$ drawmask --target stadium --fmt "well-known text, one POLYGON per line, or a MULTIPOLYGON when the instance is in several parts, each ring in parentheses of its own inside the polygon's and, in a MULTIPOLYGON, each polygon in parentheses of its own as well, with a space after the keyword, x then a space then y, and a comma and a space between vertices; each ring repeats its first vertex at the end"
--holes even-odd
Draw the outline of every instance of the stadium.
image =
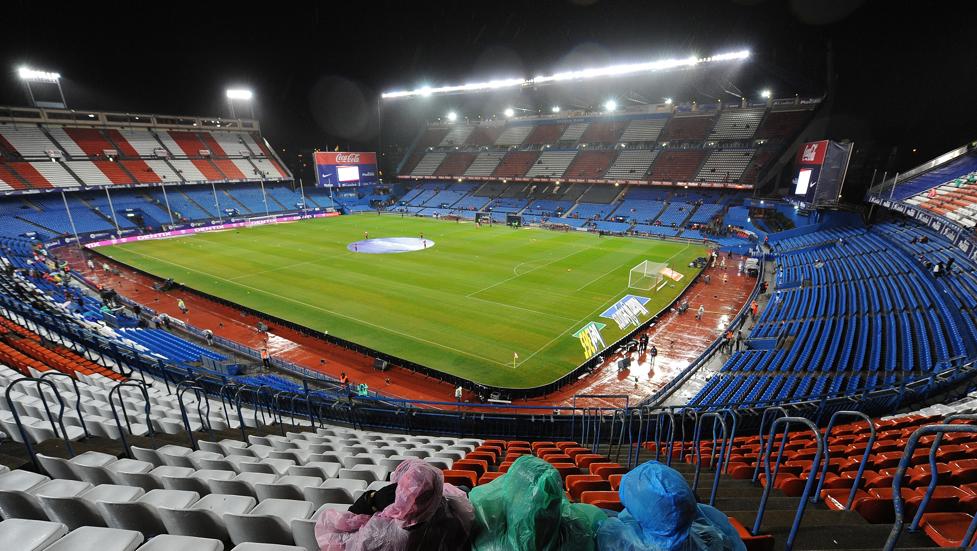
POLYGON ((70 6, 56 19, 39 6, 9 5, 0 90, 0 548, 16 551, 99 549, 106 551, 603 550, 741 551, 977 549, 977 147, 969 53, 966 20, 918 6, 864 1, 657 3, 577 0, 483 8, 458 5, 365 5, 356 17, 376 21, 368 32, 318 7, 264 6, 261 15, 218 3, 165 13, 145 7, 70 6), (94 15, 107 24, 98 31, 79 22, 94 15))

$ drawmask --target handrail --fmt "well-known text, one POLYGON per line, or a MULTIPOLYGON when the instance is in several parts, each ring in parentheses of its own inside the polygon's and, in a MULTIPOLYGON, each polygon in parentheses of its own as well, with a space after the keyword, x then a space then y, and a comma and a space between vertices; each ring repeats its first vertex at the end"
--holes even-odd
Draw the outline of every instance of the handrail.
POLYGON ((832 415, 826 428, 823 437, 825 445, 825 449, 822 468, 815 493, 812 499, 816 504, 820 497, 821 491, 829 468, 830 454, 830 434, 838 418, 844 416, 857 417, 866 421, 870 430, 870 436, 864 453, 851 488, 848 499, 845 506, 845 510, 850 510, 868 462, 871 451, 876 438, 876 430, 873 421, 865 414, 861 412, 844 410, 836 412, 832 415))
POLYGON ((724 458, 725 466, 724 472, 728 473, 729 465, 734 445, 734 440, 736 436, 737 428, 741 416, 733 409, 729 409, 725 410, 731 418, 732 422, 732 425, 729 436, 726 457, 724 458))
POLYGON ((34 466, 38 472, 42 472, 42 468, 37 460, 35 451, 31 442, 32 438, 25 428, 10 393, 19 385, 34 382, 38 390, 49 421, 55 434, 61 436, 64 442, 70 458, 75 454, 63 422, 63 418, 65 406, 64 401, 57 388, 51 381, 39 378, 24 377, 11 382, 8 386, 5 394, 7 403, 23 440, 28 453, 34 466), (42 385, 50 386, 59 402, 60 407, 56 425, 48 405, 47 397, 40 389, 42 385), (58 426, 61 429, 59 433, 58 426))
POLYGON ((48 371, 41 374, 40 378, 45 379, 51 377, 63 377, 68 378, 71 382, 75 391, 76 401, 75 408, 80 422, 86 438, 90 437, 91 435, 87 428, 87 424, 84 418, 81 407, 81 397, 78 385, 77 380, 69 375, 58 371, 48 371))
POLYGON ((674 443, 675 429, 675 419, 674 414, 670 409, 663 412, 665 416, 659 415, 656 420, 656 448, 655 461, 659 460, 659 454, 661 450, 663 424, 663 419, 669 419, 668 449, 668 454, 666 458, 666 465, 670 466, 674 443))
MULTIPOLYGON (((923 426, 913 432, 909 439, 893 479, 893 502, 895 513, 895 521, 882 551, 892 551, 896 546, 905 522, 905 514, 903 500, 901 495, 902 481, 911 461, 913 453, 921 437, 931 434, 941 435, 948 432, 963 432, 977 434, 977 426, 969 425, 938 424, 923 426)), ((968 527, 961 542, 964 547, 968 546, 977 528, 977 516, 975 516, 968 527)), ((938 474, 935 468, 935 463, 931 463, 931 484, 938 474)), ((925 503, 921 503, 917 515, 924 510, 925 503)), ((935 448, 931 448, 931 456, 935 454, 935 448)), ((970 549, 977 550, 977 544, 970 549)), ((934 444, 938 443, 934 439, 934 444)))
POLYGON ((202 429, 207 430, 211 435, 212 432, 209 420, 210 405, 204 390, 195 379, 186 379, 178 384, 176 389, 178 402, 181 412, 181 417, 190 442, 190 447, 195 450, 199 449, 193 431, 183 398, 184 393, 192 389, 197 403, 197 410, 202 429), (205 416, 202 409, 202 403, 206 403, 207 414, 205 416))
POLYGON ((824 444, 823 439, 816 425, 810 420, 800 417, 782 417, 777 419, 771 424, 770 433, 764 458, 764 472, 766 480, 753 529, 751 533, 758 536, 768 499, 777 478, 781 461, 790 430, 790 423, 799 423, 806 426, 814 435, 817 446, 816 454, 809 472, 793 523, 784 547, 785 551, 791 551, 812 490, 823 453, 824 444), (770 472, 770 460, 775 432, 778 425, 784 425, 784 431, 777 457, 773 478, 770 472))
POLYGON ((121 382, 113 386, 108 395, 108 399, 111 410, 120 434, 123 445, 123 450, 129 458, 133 458, 130 445, 125 432, 132 434, 131 424, 121 389, 128 387, 136 388, 140 390, 145 401, 144 411, 146 418, 146 424, 149 436, 154 436, 155 432, 153 427, 150 408, 151 408, 149 397, 145 384, 140 381, 131 380, 121 382), (114 395, 118 397, 126 427, 122 426, 113 398, 114 395))
MULTIPOLYGON (((782 414, 782 417, 789 417, 787 412, 783 407, 775 406, 764 410, 761 417, 758 434, 761 454, 763 453, 765 443, 764 436, 764 431, 766 424, 768 421, 768 414, 774 413, 778 413, 782 414)), ((752 483, 756 484, 759 479, 760 461, 759 454, 752 479, 752 483)), ((772 426, 774 419, 769 420, 772 426)))
POLYGON ((696 465, 692 486, 693 493, 697 494, 702 463, 701 452, 701 432, 703 421, 708 418, 713 419, 713 444, 709 460, 711 467, 716 457, 716 427, 717 421, 722 429, 718 459, 715 468, 715 473, 710 495, 709 505, 714 506, 721 473, 723 469, 725 452, 733 443, 727 444, 728 432, 723 412, 709 412, 700 416, 697 420, 694 436, 694 449, 696 465))
MULTIPOLYGON (((937 485, 937 476, 936 453, 942 442, 943 433, 937 433, 932 444, 928 458, 931 471, 930 481, 923 499, 918 508, 910 527, 911 532, 917 530, 926 506, 929 502, 937 485)), ((952 414, 944 418, 943 424, 951 424, 957 420, 964 420, 977 421, 977 414, 952 414)))

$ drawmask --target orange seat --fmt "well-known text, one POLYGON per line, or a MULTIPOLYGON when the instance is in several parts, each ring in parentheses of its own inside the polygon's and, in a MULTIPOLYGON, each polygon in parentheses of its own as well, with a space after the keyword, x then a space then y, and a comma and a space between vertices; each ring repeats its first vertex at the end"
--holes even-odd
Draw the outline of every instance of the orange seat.
POLYGON ((534 452, 537 457, 543 458, 547 455, 554 454, 562 454, 563 452, 557 448, 553 447, 542 447, 540 448, 534 448, 534 452))
POLYGON ((616 491, 619 490, 621 482, 623 475, 621 474, 613 474, 609 476, 608 480, 610 484, 612 490, 616 491))
POLYGON ((466 470, 447 470, 443 471, 444 477, 444 482, 452 484, 456 486, 463 486, 469 488, 474 488, 478 480, 474 471, 466 470))
POLYGON ((507 447, 508 448, 518 447, 525 448, 531 448, 530 442, 526 441, 509 441, 507 447))
POLYGON ((603 509, 618 511, 622 511, 624 507, 620 500, 618 492, 614 491, 584 491, 580 497, 581 502, 593 505, 603 509))
POLYGON ((589 448, 577 447, 568 447, 563 449, 563 452, 571 457, 575 457, 581 454, 588 454, 592 452, 589 448))
POLYGON ((561 451, 567 448, 575 447, 579 447, 579 444, 577 442, 567 441, 562 441, 560 442, 556 442, 556 447, 560 449, 561 451))
POLYGON ((488 483, 505 474, 501 472, 486 472, 479 478, 478 483, 480 485, 488 483))
POLYGON ((584 468, 588 468, 590 464, 600 462, 606 462, 606 458, 604 456, 597 454, 580 454, 575 457, 574 461, 579 467, 584 468))
POLYGON ((549 463, 553 464, 558 463, 568 463, 572 464, 574 463, 573 459, 569 456, 564 454, 547 454, 543 459, 549 463))
POLYGON ((769 534, 752 535, 740 521, 732 517, 728 517, 730 523, 743 541, 748 551, 772 551, 774 546, 774 536, 769 534))
POLYGON ((541 448, 554 448, 555 444, 553 442, 543 441, 539 441, 537 442, 533 442, 531 447, 535 453, 541 448))
POLYGON ((474 451, 476 452, 471 452, 466 455, 464 459, 481 460, 485 460, 489 465, 493 465, 497 462, 497 457, 495 453, 490 452, 478 451, 474 451))
POLYGON ((559 472, 562 479, 570 475, 579 474, 580 470, 577 466, 572 463, 552 463, 551 465, 559 472))
POLYGON ((505 461, 499 465, 498 470, 500 472, 505 473, 507 472, 509 468, 513 463, 512 461, 505 461))
POLYGON ((970 547, 977 540, 977 536, 965 545, 962 541, 963 537, 973 518, 970 514, 955 512, 945 513, 927 513, 922 516, 921 526, 932 541, 941 547, 970 547))
POLYGON ((507 445, 506 441, 500 440, 486 440, 482 442, 482 446, 492 446, 497 447, 502 449, 506 449, 507 445))
POLYGON ((616 463, 592 463, 589 467, 590 472, 603 478, 606 479, 613 474, 623 474, 627 472, 626 468, 616 463))
POLYGON ((475 472, 478 477, 488 471, 488 464, 485 460, 471 459, 462 459, 464 460, 455 461, 452 465, 452 470, 466 470, 475 472))

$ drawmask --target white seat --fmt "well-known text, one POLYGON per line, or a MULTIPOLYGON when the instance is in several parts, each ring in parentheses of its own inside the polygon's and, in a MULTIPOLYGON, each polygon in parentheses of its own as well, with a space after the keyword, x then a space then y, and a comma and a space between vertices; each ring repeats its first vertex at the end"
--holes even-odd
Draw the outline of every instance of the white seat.
POLYGON ((263 543, 247 542, 235 546, 231 551, 303 551, 303 548, 291 545, 273 544, 263 543))
POLYGON ((321 549, 315 537, 315 532, 316 518, 314 514, 313 519, 292 519, 291 526, 294 542, 297 546, 307 551, 320 551, 321 549))
POLYGON ((260 502, 271 498, 297 500, 303 500, 303 488, 308 487, 317 487, 323 482, 323 478, 311 476, 302 476, 286 475, 271 483, 256 483, 254 487, 260 502))
POLYGON ((341 479, 352 480, 359 480, 368 484, 377 480, 379 480, 375 471, 358 469, 357 470, 344 468, 340 470, 338 477, 341 479))
POLYGON ((98 502, 97 505, 107 525, 112 528, 139 531, 147 540, 160 534, 164 534, 168 531, 163 523, 157 507, 145 502, 136 501, 130 502, 98 502))
POLYGON ((155 537, 139 547, 137 551, 223 551, 224 545, 220 540, 187 536, 183 536, 162 534, 155 537))
POLYGON ((95 526, 104 527, 106 524, 100 512, 94 504, 78 497, 41 497, 40 501, 49 519, 63 524, 72 530, 85 526, 95 526))
POLYGON ((148 462, 157 467, 162 466, 165 464, 157 450, 135 446, 130 447, 131 452, 135 459, 148 462))
POLYGON ((85 526, 71 532, 47 548, 47 551, 72 551, 87 550, 110 551, 134 551, 143 541, 142 535, 137 532, 108 528, 85 526))
POLYGON ((187 477, 195 471, 192 468, 163 465, 154 468, 150 471, 145 473, 137 472, 117 472, 113 474, 119 481, 127 485, 138 486, 147 491, 165 488, 163 477, 187 477))
MULTIPOLYGON (((307 487, 303 489, 303 496, 304 500, 312 502, 317 508, 325 504, 330 503, 345 504, 347 507, 355 502, 353 495, 353 491, 343 488, 307 487)), ((362 493, 362 489, 357 491, 362 493)))
POLYGON ((185 508, 189 507, 200 499, 200 495, 195 492, 174 490, 155 489, 148 492, 138 499, 137 501, 151 505, 158 508, 185 508))
POLYGON ((252 497, 236 496, 217 494, 210 494, 188 508, 160 508, 159 513, 169 534, 200 537, 217 539, 227 544, 231 542, 223 517, 224 513, 243 513, 251 510, 257 501, 252 497))
POLYGON ((291 532, 290 522, 298 518, 308 518, 314 510, 313 503, 304 501, 277 499, 268 499, 259 503, 253 510, 246 514, 225 514, 224 519, 232 541, 238 544, 245 542, 271 543, 288 545, 294 542, 291 532))
POLYGON ((37 520, 21 519, 8 519, 0 522, 0 542, 5 542, 4 547, 15 543, 17 551, 41 551, 68 533, 68 528, 61 523, 37 520))
POLYGON ((68 460, 62 458, 44 455, 46 454, 37 453, 35 456, 40 465, 47 474, 53 478, 73 480, 82 480, 68 464, 68 460))
POLYGON ((311 461, 302 466, 298 465, 290 467, 287 473, 291 475, 314 476, 319 476, 324 479, 335 478, 342 467, 342 463, 330 462, 311 461))
POLYGON ((376 465, 374 458, 370 457, 365 457, 345 456, 341 458, 341 462, 345 468, 350 469, 357 465, 376 465))
POLYGON ((0 490, 29 491, 51 480, 48 476, 43 475, 19 469, 0 474, 0 490))
POLYGON ((277 474, 265 473, 244 472, 237 475, 232 479, 228 480, 218 479, 212 479, 207 481, 212 493, 258 497, 255 484, 270 484, 275 482, 279 478, 277 474))

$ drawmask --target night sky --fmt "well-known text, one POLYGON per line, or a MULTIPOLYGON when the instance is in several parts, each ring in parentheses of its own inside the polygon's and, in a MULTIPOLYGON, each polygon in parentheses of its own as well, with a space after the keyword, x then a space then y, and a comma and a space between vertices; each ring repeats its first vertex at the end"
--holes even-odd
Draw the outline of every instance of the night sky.
POLYGON ((594 65, 715 53, 749 47, 754 57, 742 67, 705 74, 661 75, 512 94, 433 98, 388 103, 383 111, 384 142, 403 142, 416 134, 418 122, 454 109, 467 116, 490 116, 510 104, 529 111, 556 103, 583 106, 612 96, 635 102, 657 102, 663 98, 738 101, 729 91, 755 99, 761 89, 771 87, 776 97, 833 95, 827 138, 852 140, 882 152, 898 151, 887 168, 904 169, 977 137, 977 70, 972 25, 965 3, 845 0, 632 2, 601 0, 498 2, 152 2, 46 2, 7 0, 4 4, 4 32, 0 34, 0 105, 26 105, 27 100, 14 70, 24 64, 61 73, 70 108, 179 114, 229 115, 222 91, 231 84, 254 89, 256 114, 267 137, 280 151, 330 147, 377 149, 377 92, 386 90, 461 83, 501 76, 526 76, 594 65))

